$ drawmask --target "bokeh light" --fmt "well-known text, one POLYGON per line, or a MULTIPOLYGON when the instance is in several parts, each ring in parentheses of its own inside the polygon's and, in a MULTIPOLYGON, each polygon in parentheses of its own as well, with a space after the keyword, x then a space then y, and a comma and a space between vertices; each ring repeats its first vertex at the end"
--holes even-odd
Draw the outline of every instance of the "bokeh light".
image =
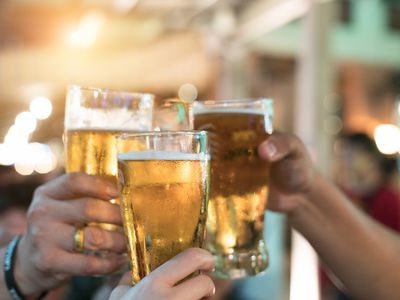
POLYGON ((88 48, 94 44, 97 38, 99 32, 104 25, 105 19, 103 15, 99 13, 95 12, 90 12, 82 17, 77 28, 70 34, 69 39, 72 45, 81 47, 88 48))
POLYGON ((183 100, 188 102, 192 102, 196 99, 198 95, 198 91, 196 87, 192 84, 190 83, 186 83, 182 85, 181 85, 178 92, 179 98, 183 100))
POLYGON ((19 114, 18 114, 15 120, 15 125, 23 131, 24 131, 27 133, 31 133, 36 129, 37 125, 37 121, 34 115, 30 112, 23 112, 19 114))
POLYGON ((374 135, 375 141, 379 151, 384 154, 390 155, 395 153, 400 152, 400 130, 397 126, 390 124, 382 124, 377 126, 375 130, 374 135))
POLYGON ((56 168, 57 164, 56 154, 54 153, 49 145, 37 143, 29 143, 30 136, 37 126, 37 119, 45 119, 49 117, 52 111, 52 105, 50 100, 44 97, 35 97, 30 104, 30 112, 26 111, 18 114, 15 119, 15 124, 10 127, 4 138, 4 143, 0 145, 0 164, 9 166, 14 164, 14 167, 17 172, 22 175, 29 175, 36 171, 37 173, 44 174, 50 172, 56 168))
POLYGON ((30 111, 36 118, 37 119, 42 120, 47 119, 50 115, 53 109, 51 101, 47 98, 43 97, 36 97, 31 101, 30 106, 30 111))
POLYGON ((16 125, 12 125, 9 129, 7 133, 4 138, 4 143, 8 145, 23 145, 28 143, 30 132, 26 131, 25 128, 16 125))
POLYGON ((3 159, 0 162, 1 164, 5 164, 10 165, 14 162, 14 167, 17 172, 22 175, 31 175, 35 171, 41 174, 49 173, 55 169, 57 165, 57 160, 55 155, 49 146, 45 144, 37 143, 31 143, 17 147, 4 146, 0 147, 0 154, 6 154, 7 160, 3 159))
POLYGON ((33 174, 34 168, 32 164, 27 164, 19 162, 16 162, 14 166, 15 169, 18 174, 25 176, 33 174))
POLYGON ((7 144, 0 144, 0 164, 2 165, 9 166, 13 164, 14 164, 15 161, 14 148, 7 144))
POLYGON ((26 144, 28 145, 21 146, 16 149, 14 167, 17 172, 22 175, 29 175, 33 173, 34 171, 34 164, 35 164, 34 160, 32 156, 30 144, 26 144))
POLYGON ((120 13, 126 13, 133 9, 138 2, 138 0, 114 0, 113 2, 113 6, 114 10, 120 13))
POLYGON ((49 146, 45 144, 35 143, 31 144, 30 145, 30 152, 32 153, 32 157, 34 162, 34 170, 39 173, 42 174, 48 173, 55 169, 57 162, 55 156, 52 152, 49 146))
POLYGON ((338 116, 334 115, 329 115, 324 121, 324 125, 323 123, 324 130, 327 134, 334 135, 338 134, 342 129, 343 127, 343 123, 341 119, 338 116))

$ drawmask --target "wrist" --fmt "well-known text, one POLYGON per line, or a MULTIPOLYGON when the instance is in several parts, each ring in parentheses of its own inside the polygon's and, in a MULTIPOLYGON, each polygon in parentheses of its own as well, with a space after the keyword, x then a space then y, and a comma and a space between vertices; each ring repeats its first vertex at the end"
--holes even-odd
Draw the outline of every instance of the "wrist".
POLYGON ((29 259, 30 255, 23 252, 25 249, 24 244, 26 239, 23 235, 17 247, 14 260, 14 275, 15 281, 19 288, 21 292, 27 300, 40 299, 43 293, 43 288, 38 285, 35 281, 31 279, 32 272, 29 268, 29 262, 27 262, 23 259, 25 258, 29 259))
POLYGON ((319 215, 318 208, 318 203, 315 201, 321 201, 321 192, 324 178, 318 171, 314 171, 310 184, 305 187, 302 192, 295 196, 297 205, 294 209, 289 212, 288 217, 289 221, 295 229, 301 231, 302 227, 306 224, 310 223, 310 218, 315 218, 319 215))

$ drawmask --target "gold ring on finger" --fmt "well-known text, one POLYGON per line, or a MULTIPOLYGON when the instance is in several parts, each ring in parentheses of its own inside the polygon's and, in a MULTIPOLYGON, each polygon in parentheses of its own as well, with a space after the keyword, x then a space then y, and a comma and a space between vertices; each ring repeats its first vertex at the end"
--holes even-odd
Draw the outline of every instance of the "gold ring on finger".
POLYGON ((75 232, 73 237, 74 243, 74 250, 80 253, 82 253, 84 249, 84 228, 77 228, 75 232))

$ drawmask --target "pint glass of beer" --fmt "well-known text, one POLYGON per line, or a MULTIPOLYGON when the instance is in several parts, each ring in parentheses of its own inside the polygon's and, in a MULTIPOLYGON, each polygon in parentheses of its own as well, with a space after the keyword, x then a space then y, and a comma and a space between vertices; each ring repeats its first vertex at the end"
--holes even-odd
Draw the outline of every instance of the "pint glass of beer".
POLYGON ((202 247, 205 235, 205 224, 207 215, 208 193, 209 158, 206 132, 189 131, 173 132, 164 131, 121 135, 117 138, 120 199, 125 233, 127 238, 132 270, 132 280, 134 285, 153 270, 177 254, 190 247, 202 247))
MULTIPOLYGON (((116 135, 126 132, 130 132, 147 131, 152 129, 153 95, 146 94, 114 91, 96 88, 84 88, 76 85, 68 86, 66 102, 64 142, 66 153, 66 172, 83 172, 88 174, 101 176, 117 184, 117 166, 116 135)), ((107 229, 112 227, 101 224, 103 228, 107 229)), ((113 202, 118 202, 117 198, 113 202)))
POLYGON ((209 131, 211 150, 210 203, 208 211, 207 232, 207 240, 208 248, 216 258, 216 268, 215 273, 216 277, 235 279, 258 274, 264 271, 268 265, 268 252, 263 237, 264 212, 266 208, 269 183, 269 167, 268 163, 260 159, 257 152, 258 145, 272 134, 272 126, 273 104, 271 99, 255 99, 253 100, 206 101, 196 101, 193 108, 195 129, 200 129, 209 131))

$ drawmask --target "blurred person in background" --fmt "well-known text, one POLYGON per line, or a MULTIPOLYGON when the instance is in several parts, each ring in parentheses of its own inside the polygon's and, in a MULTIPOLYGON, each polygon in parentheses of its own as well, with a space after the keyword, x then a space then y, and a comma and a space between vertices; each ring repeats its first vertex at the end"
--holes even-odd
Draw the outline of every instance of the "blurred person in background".
MULTIPOLYGON (((348 197, 361 209, 373 218, 382 224, 398 232, 400 231, 400 196, 395 189, 391 185, 391 178, 396 174, 396 160, 381 153, 378 149, 374 140, 364 133, 347 133, 339 136, 335 143, 334 151, 333 170, 333 177, 337 184, 348 197)), ((342 292, 337 290, 330 282, 327 275, 322 271, 321 276, 322 290, 323 294, 334 299, 351 299, 342 292)))
POLYGON ((400 231, 400 196, 394 188, 390 185, 391 179, 394 175, 397 169, 397 164, 396 160, 380 153, 374 141, 368 135, 361 133, 356 133, 352 134, 344 134, 340 136, 335 145, 334 177, 338 185, 355 203, 376 220, 396 231, 400 231))

